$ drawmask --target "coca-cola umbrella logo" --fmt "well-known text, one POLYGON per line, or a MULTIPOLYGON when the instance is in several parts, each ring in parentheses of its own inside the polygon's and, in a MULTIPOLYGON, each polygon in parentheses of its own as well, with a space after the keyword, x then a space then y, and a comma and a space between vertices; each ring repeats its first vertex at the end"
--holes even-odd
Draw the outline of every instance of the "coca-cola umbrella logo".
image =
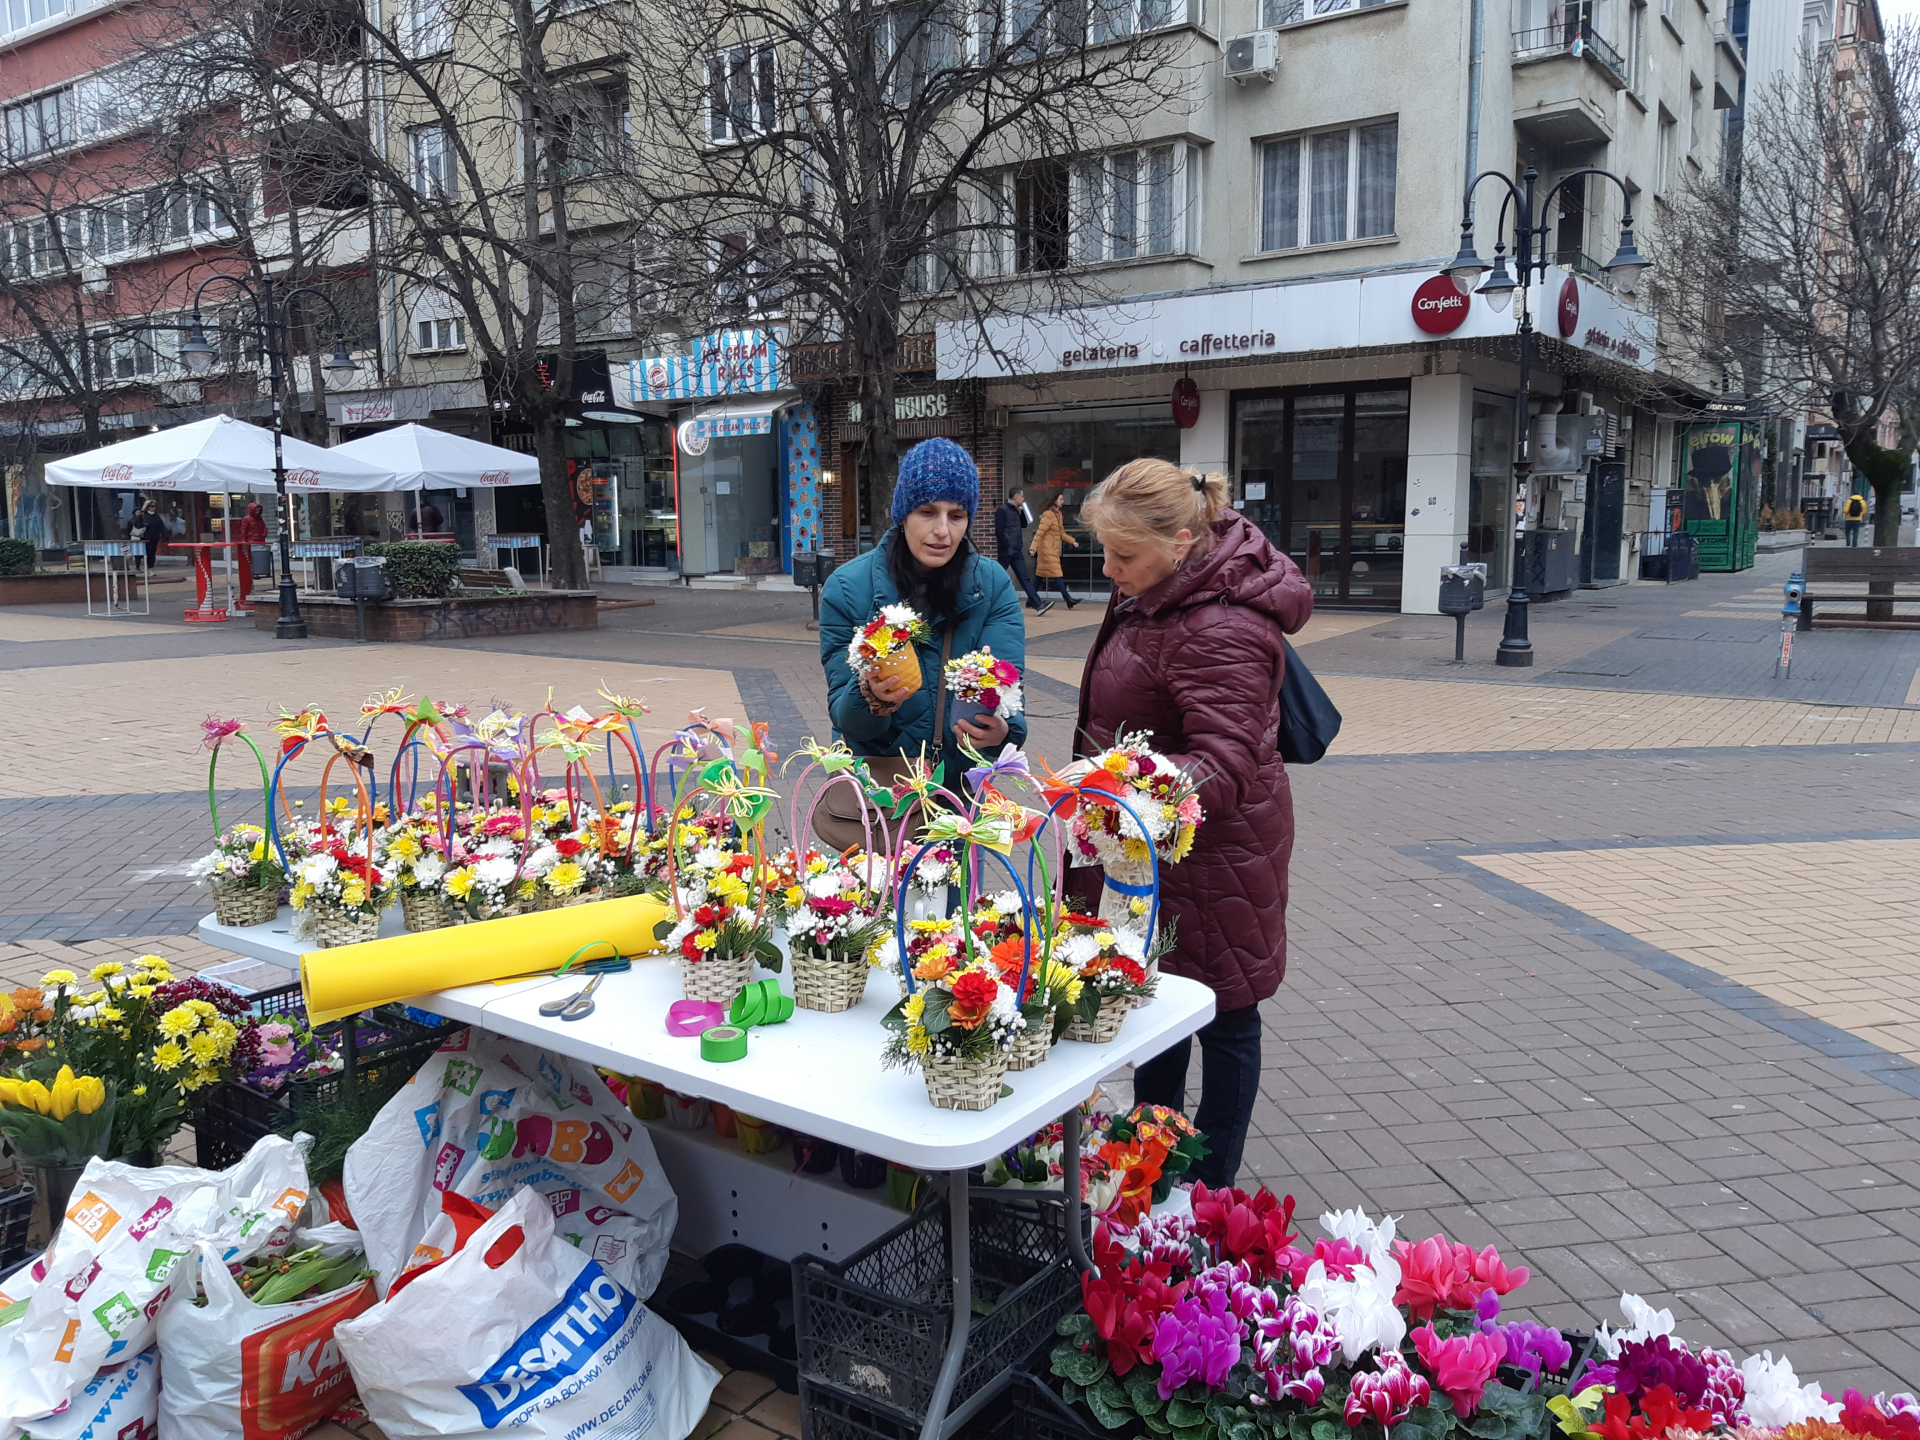
POLYGON ((285 471, 285 480, 288 487, 318 488, 322 482, 319 471, 309 468, 303 468, 285 471))
POLYGON ((1580 310, 1580 301, 1578 281, 1574 276, 1568 276, 1561 290, 1557 309, 1559 333, 1563 337, 1572 337, 1578 329, 1580 310))
POLYGON ((502 470, 492 470, 480 473, 478 477, 478 483, 483 486, 506 486, 509 482, 509 472, 502 470))
POLYGON ((100 475, 101 482, 109 484, 131 483, 133 479, 133 467, 129 464, 116 464, 103 467, 100 475))
POLYGON ((1412 317, 1417 327, 1426 333, 1438 335, 1450 333, 1462 325, 1469 314, 1469 297, 1461 293, 1449 275, 1440 274, 1428 278, 1415 291, 1412 302, 1412 317))

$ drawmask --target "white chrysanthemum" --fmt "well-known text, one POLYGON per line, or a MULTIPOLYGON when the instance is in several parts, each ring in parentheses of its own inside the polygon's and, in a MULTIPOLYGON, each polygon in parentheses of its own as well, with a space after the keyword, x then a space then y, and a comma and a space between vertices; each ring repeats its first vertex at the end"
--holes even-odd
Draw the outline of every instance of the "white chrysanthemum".
POLYGON ((321 887, 327 884, 337 869, 337 863, 331 855, 322 852, 308 856, 300 862, 298 869, 298 880, 308 886, 321 887))
POLYGON ((1001 982, 990 1012, 995 1019, 1010 1020, 1017 1016, 1018 1010, 1014 989, 1006 983, 1001 982))
POLYGON ((478 856, 513 856, 515 849, 514 842, 504 837, 493 837, 482 843, 474 853, 478 856))
POLYGON ((473 867, 476 882, 484 888, 497 891, 507 886, 513 881, 516 867, 510 859, 498 856, 489 856, 478 861, 473 867))
POLYGON ((1146 937, 1143 933, 1123 928, 1114 930, 1115 942, 1115 949, 1121 954, 1143 965, 1146 963, 1146 937))
POLYGON ((875 954, 881 968, 897 974, 901 969, 901 950, 898 938, 889 935, 876 948, 875 954))
POLYGON ((1801 1385, 1788 1359, 1784 1356, 1776 1361, 1768 1350, 1743 1361, 1740 1367, 1745 1386, 1744 1412, 1754 1427, 1776 1429, 1814 1419, 1837 1422, 1842 1408, 1839 1402, 1827 1403, 1817 1383, 1801 1385))
POLYGON ((1017 915, 1023 912, 1026 908, 1017 892, 1008 890, 988 894, 982 897, 980 908, 983 913, 989 911, 1002 916, 1017 915))
POLYGON ((706 869, 715 870, 722 868, 728 863, 729 857, 725 851, 709 846, 696 852, 693 858, 693 864, 706 869))
POLYGON ((187 867, 187 876, 197 881, 209 879, 227 860, 220 851, 216 850, 193 861, 187 867))
POLYGON ((1067 937, 1058 944, 1055 954, 1075 969, 1081 969, 1099 953, 1101 947, 1091 934, 1077 933, 1067 937))
POLYGON ((811 898, 831 898, 839 893, 841 882, 840 876, 831 872, 809 877, 804 882, 805 893, 811 898))
POLYGON ((417 860, 411 869, 417 882, 425 887, 437 884, 444 876, 447 868, 445 863, 438 855, 428 854, 417 860))
POLYGON ((536 878, 544 875, 559 862, 559 854, 551 844, 542 844, 527 857, 522 873, 536 878))

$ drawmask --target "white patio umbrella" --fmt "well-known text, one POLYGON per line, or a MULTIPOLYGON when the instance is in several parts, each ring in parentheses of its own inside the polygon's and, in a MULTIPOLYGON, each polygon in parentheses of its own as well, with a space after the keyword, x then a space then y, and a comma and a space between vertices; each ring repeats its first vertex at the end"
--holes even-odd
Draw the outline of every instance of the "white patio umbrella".
POLYGON ((349 457, 394 475, 393 489, 403 490, 509 486, 540 483, 536 457, 410 422, 333 447, 328 454, 349 457))
MULTIPOLYGON (((46 465, 47 483, 98 488, 216 492, 274 492, 274 432, 221 414, 194 423, 147 433, 46 465)), ((362 493, 402 489, 394 472, 343 453, 344 447, 326 449, 287 435, 281 442, 288 492, 322 491, 362 493)))

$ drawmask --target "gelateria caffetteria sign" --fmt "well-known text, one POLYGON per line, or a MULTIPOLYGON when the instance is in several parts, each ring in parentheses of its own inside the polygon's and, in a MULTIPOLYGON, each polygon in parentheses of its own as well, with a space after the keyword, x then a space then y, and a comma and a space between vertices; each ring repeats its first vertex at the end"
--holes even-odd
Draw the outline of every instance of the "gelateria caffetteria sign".
MULTIPOLYGON (((1151 300, 941 324, 938 328, 938 374, 942 380, 1081 373, 1238 360, 1459 339, 1512 337, 1518 328, 1515 310, 1497 311, 1477 294, 1428 312, 1433 320, 1459 321, 1441 333, 1422 328, 1415 298, 1424 286, 1431 301, 1440 298, 1433 271, 1424 271, 1191 293, 1151 300)), ((1578 297, 1579 328, 1560 342, 1649 372, 1655 366, 1655 321, 1603 287, 1552 267, 1534 291, 1536 307, 1556 307, 1569 279, 1578 297)))

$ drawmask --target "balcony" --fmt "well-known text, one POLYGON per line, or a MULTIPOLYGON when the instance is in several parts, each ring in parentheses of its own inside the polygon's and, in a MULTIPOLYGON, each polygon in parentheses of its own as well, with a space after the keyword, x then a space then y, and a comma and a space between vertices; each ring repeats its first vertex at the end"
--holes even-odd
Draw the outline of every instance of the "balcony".
POLYGON ((1627 65, 1617 50, 1584 18, 1571 18, 1561 25, 1513 33, 1513 92, 1514 124, 1537 144, 1550 149, 1610 143, 1616 93, 1628 85, 1627 65))

